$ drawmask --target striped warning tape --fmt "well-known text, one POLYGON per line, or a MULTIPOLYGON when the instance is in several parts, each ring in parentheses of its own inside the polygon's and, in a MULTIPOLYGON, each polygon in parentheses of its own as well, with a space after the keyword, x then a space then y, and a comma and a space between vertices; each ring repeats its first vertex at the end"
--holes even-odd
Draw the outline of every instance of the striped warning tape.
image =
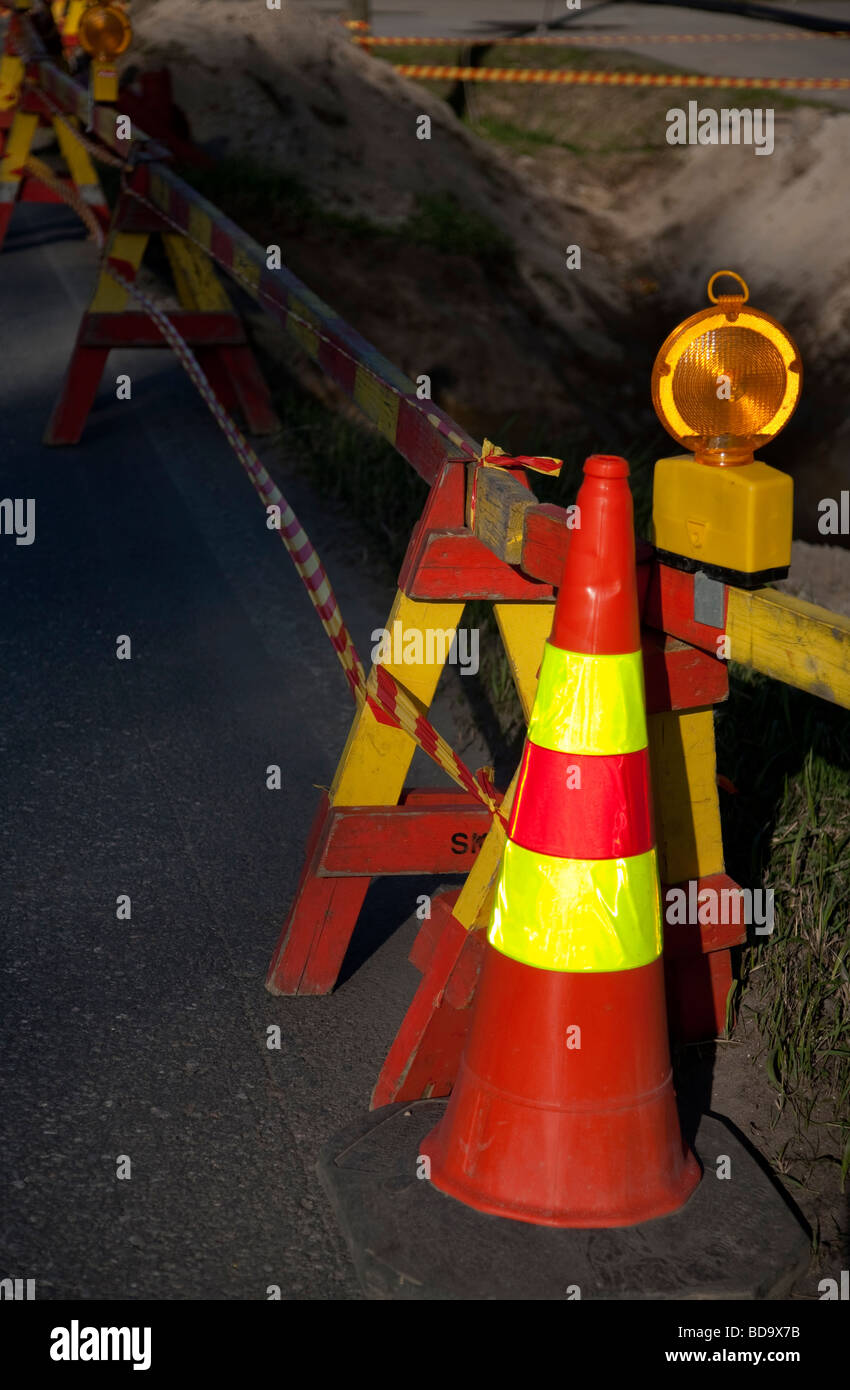
POLYGON ((354 41, 364 47, 423 47, 432 46, 469 47, 486 46, 601 47, 627 44, 750 42, 758 43, 815 40, 850 37, 850 30, 839 30, 828 32, 813 32, 797 30, 765 33, 699 34, 676 34, 632 33, 604 34, 574 33, 570 35, 552 35, 516 37, 504 36, 398 37, 373 36, 356 37, 354 41))
POLYGON ((506 824, 498 805, 496 792, 484 768, 475 775, 421 712, 417 704, 382 665, 373 666, 368 680, 322 563, 290 505, 218 399, 192 351, 167 316, 107 255, 103 230, 81 197, 52 174, 50 168, 35 156, 28 157, 27 170, 61 196, 87 226, 105 258, 104 270, 137 300, 155 323, 193 382, 240 461, 264 506, 277 506, 281 517, 280 535, 340 661, 351 690, 358 704, 368 703, 376 717, 405 731, 454 782, 486 805, 493 815, 506 824))
POLYGON ((523 69, 437 65, 401 64, 393 66, 400 75, 423 80, 457 80, 488 83, 497 82, 558 85, 619 86, 680 88, 684 87, 783 90, 837 90, 850 89, 850 78, 791 78, 729 77, 702 75, 627 73, 585 70, 523 69))

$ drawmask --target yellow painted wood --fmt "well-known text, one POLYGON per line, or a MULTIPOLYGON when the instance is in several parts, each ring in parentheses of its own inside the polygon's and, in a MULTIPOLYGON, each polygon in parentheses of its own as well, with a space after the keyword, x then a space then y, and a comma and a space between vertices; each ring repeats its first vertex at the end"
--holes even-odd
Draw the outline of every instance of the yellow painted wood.
POLYGON ((554 614, 554 601, 546 603, 494 603, 494 613, 503 641, 511 672, 521 703, 526 723, 529 721, 537 688, 538 676, 545 642, 550 633, 554 614))
POLYGON ((206 249, 211 248, 212 234, 212 221, 209 215, 201 208, 192 203, 189 208, 189 234, 206 249))
POLYGON ((290 303, 287 324, 289 331, 311 358, 317 359, 319 350, 319 338, 317 330, 320 326, 320 321, 317 316, 308 306, 298 299, 293 298, 290 303), (297 319, 308 321, 299 323, 297 319), (317 327, 309 327, 310 323, 317 327))
POLYGON ((522 556, 525 513, 536 501, 534 495, 509 473, 498 467, 485 467, 469 470, 467 516, 472 515, 472 493, 474 488, 475 501, 473 522, 475 534, 497 555, 510 564, 519 564, 522 556))
MULTIPOLYGON (((496 888, 506 837, 506 829, 499 820, 494 818, 487 836, 467 877, 453 910, 453 915, 469 930, 488 925, 493 898, 496 888)), ((512 807, 518 779, 518 769, 507 790, 501 809, 507 818, 512 807)))
POLYGON ((18 101, 25 68, 23 60, 12 54, 3 54, 0 58, 0 110, 4 111, 14 108, 18 101))
POLYGON ((185 309, 209 312, 232 312, 232 306, 229 296, 217 278, 208 257, 198 248, 182 236, 164 233, 163 240, 180 301, 185 309))
POLYGON ((807 691, 846 708, 850 708, 850 619, 772 589, 749 591, 729 588, 727 622, 728 656, 733 660, 797 688, 807 691))
MULTIPOLYGON (((356 715, 330 790, 330 805, 394 805, 398 800, 416 745, 406 732, 380 723, 368 707, 363 707, 356 715)), ((387 630, 392 634, 394 622, 401 621, 403 632, 456 629, 463 612, 463 603, 436 604, 416 602, 399 591, 386 624, 387 630)), ((444 663, 394 664, 387 662, 386 668, 426 711, 434 695, 444 663)))
POLYGON ((71 178, 78 188, 99 187, 99 178, 88 153, 82 144, 75 137, 68 123, 78 126, 77 119, 69 116, 66 120, 53 120, 54 131, 71 178))
POLYGON ((0 183, 20 183, 21 175, 16 171, 22 168, 30 152, 32 141, 38 122, 38 115, 19 111, 15 113, 9 132, 5 155, 0 163, 0 183))
POLYGON ((649 749, 660 876, 665 883, 670 884, 723 872, 724 862, 716 776, 716 759, 713 712, 709 709, 683 712, 665 712, 648 716, 649 749))
MULTIPOLYGON (((106 255, 128 263, 137 271, 142 261, 148 240, 148 234, 112 232, 108 238, 106 255)), ((109 275, 108 269, 104 268, 100 275, 94 297, 89 307, 91 312, 121 312, 126 306, 128 292, 109 275)))
POLYGON ((232 264, 232 272, 241 284, 254 294, 258 292, 261 274, 261 267, 250 257, 244 253, 238 244, 234 244, 232 264))
POLYGON ((354 399, 381 433, 394 443, 396 438, 399 406, 399 396, 380 382, 361 365, 357 366, 355 379, 354 399))
POLYGON ((161 174, 151 170, 149 182, 149 192, 150 200, 163 212, 170 213, 170 185, 161 174))
POLYGON ((88 0, 69 0, 65 12, 64 21, 61 26, 64 35, 70 37, 78 33, 81 18, 88 4, 88 0))

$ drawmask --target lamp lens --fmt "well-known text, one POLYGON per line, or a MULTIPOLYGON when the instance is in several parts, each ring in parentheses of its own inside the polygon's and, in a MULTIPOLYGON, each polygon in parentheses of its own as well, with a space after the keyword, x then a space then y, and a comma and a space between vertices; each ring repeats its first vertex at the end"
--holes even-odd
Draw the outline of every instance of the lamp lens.
POLYGON ((710 330, 694 340, 683 353, 674 370, 671 388, 676 408, 698 438, 726 438, 758 436, 780 407, 785 393, 787 374, 781 354, 769 339, 750 329, 733 325, 710 330))

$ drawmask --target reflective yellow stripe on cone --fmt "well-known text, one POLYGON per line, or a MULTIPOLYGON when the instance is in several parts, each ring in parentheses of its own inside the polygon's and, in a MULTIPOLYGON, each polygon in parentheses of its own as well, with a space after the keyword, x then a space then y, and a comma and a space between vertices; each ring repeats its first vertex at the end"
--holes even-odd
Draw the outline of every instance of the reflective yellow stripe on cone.
POLYGON ((642 651, 619 655, 591 655, 566 651, 547 643, 545 648, 535 704, 528 730, 528 740, 550 750, 586 754, 609 754, 634 752, 646 747, 647 741, 642 651))
POLYGON ((493 948, 522 963, 551 971, 574 972, 613 972, 645 966, 658 958, 662 950, 660 895, 656 850, 628 857, 598 860, 565 859, 529 851, 509 840, 506 844, 488 938, 493 948))

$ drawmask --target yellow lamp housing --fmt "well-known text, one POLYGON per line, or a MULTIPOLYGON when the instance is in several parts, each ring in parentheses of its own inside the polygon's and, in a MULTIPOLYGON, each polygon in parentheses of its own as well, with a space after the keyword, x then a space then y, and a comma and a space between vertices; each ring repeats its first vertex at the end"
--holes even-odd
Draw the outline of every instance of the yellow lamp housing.
POLYGON ((709 281, 708 296, 714 306, 690 317, 668 336, 657 356, 652 373, 652 398, 656 412, 669 433, 694 454, 659 460, 654 476, 652 537, 660 558, 676 568, 703 573, 740 587, 752 588, 787 575, 791 552, 793 485, 791 477, 754 460, 754 450, 773 439, 788 421, 799 398, 803 371, 795 342, 776 321, 760 311, 744 307, 750 294, 746 284, 735 272, 719 271, 709 281), (715 297, 713 287, 720 275, 736 279, 744 292, 715 297))

